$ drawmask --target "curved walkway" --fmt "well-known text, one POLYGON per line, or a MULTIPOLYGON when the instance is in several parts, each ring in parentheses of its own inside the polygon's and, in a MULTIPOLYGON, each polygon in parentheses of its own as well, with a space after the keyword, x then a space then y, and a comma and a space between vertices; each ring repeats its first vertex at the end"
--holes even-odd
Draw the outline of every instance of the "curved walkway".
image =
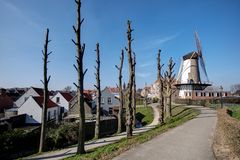
MULTIPOLYGON (((35 160, 58 160, 71 156, 72 156, 76 154, 77 148, 76 146, 72 147, 71 147, 55 151, 49 152, 44 153, 39 155, 27 157, 22 159, 35 160)), ((109 144, 114 143, 125 137, 126 137, 126 132, 123 132, 123 133, 109 137, 96 140, 85 143, 85 149, 86 151, 99 147, 104 146, 109 144)), ((133 134, 136 135, 147 131, 155 127, 158 123, 159 122, 155 121, 159 119, 159 116, 156 104, 151 104, 149 105, 153 108, 154 114, 154 118, 153 122, 149 125, 145 127, 134 129, 133 134)))
POLYGON ((213 153, 212 149, 213 137, 217 120, 216 111, 208 108, 200 107, 194 107, 200 109, 201 114, 195 118, 187 122, 182 125, 160 135, 156 137, 151 140, 125 152, 119 156, 114 158, 114 160, 174 160, 211 160, 215 159, 213 153))
POLYGON ((159 116, 158 106, 157 108, 158 104, 156 103, 152 103, 154 104, 149 104, 152 108, 153 109, 154 117, 154 118, 151 124, 147 125, 150 126, 155 126, 159 124, 159 120, 158 122, 160 115, 159 116))

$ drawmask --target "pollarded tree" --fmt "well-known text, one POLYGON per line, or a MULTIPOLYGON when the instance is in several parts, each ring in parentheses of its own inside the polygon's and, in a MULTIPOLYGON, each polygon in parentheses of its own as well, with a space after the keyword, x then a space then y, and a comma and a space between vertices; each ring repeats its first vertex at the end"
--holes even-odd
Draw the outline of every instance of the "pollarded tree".
POLYGON ((133 96, 132 95, 133 99, 133 103, 132 101, 133 105, 132 103, 133 111, 133 127, 137 126, 136 125, 136 75, 135 77, 136 73, 135 75, 136 65, 136 55, 133 51, 133 57, 134 55, 133 62, 133 92, 132 90, 133 94, 132 92, 133 96))
POLYGON ((96 85, 94 85, 97 91, 97 98, 96 111, 96 115, 95 132, 95 138, 98 139, 100 135, 100 116, 101 100, 101 93, 100 76, 100 56, 99 43, 97 43, 96 46, 96 60, 97 66, 95 66, 96 72, 95 74, 96 78, 96 85))
POLYGON ((158 90, 159 94, 159 115, 160 115, 159 119, 159 123, 162 124, 164 123, 164 103, 163 88, 163 83, 164 79, 163 81, 162 71, 163 63, 161 66, 161 51, 159 48, 157 59, 157 71, 158 69, 157 75, 157 79, 159 82, 159 87, 158 85, 159 92, 158 90))
POLYGON ((144 94, 144 107, 147 107, 147 100, 148 92, 147 83, 145 83, 144 94))
POLYGON ((44 49, 42 52, 43 56, 44 68, 43 67, 44 75, 43 73, 44 79, 40 81, 43 83, 44 87, 44 95, 42 111, 42 118, 40 138, 39 151, 40 154, 43 150, 44 152, 46 147, 45 144, 46 131, 47 121, 47 110, 48 106, 47 106, 49 98, 48 89, 48 84, 50 80, 50 76, 47 75, 47 69, 48 57, 52 52, 48 53, 48 43, 50 42, 49 37, 49 29, 47 29, 45 42, 44 49))
POLYGON ((173 85, 175 81, 175 79, 174 81, 175 76, 173 68, 174 68, 175 64, 172 59, 172 56, 169 61, 167 70, 164 75, 164 92, 166 99, 166 105, 165 103, 166 110, 166 114, 165 118, 170 118, 172 116, 171 103, 171 97, 174 92, 173 85))
POLYGON ((76 41, 72 39, 72 42, 75 44, 77 53, 76 57, 77 67, 75 64, 74 67, 76 70, 78 75, 78 79, 77 84, 75 82, 74 85, 76 86, 77 90, 77 104, 79 108, 79 130, 78 141, 77 154, 81 154, 85 153, 84 145, 85 141, 85 118, 84 99, 84 93, 83 95, 84 87, 84 77, 87 71, 87 68, 84 72, 83 69, 83 59, 85 47, 85 44, 82 45, 81 40, 81 24, 82 24, 84 19, 81 19, 81 0, 75 0, 75 1, 77 8, 77 23, 76 28, 74 25, 73 27, 76 37, 76 41))
POLYGON ((118 129, 117 133, 121 133, 122 131, 122 126, 123 114, 124 98, 123 90, 122 81, 122 72, 124 57, 124 52, 122 49, 120 60, 120 64, 119 66, 115 65, 115 66, 118 70, 119 72, 119 78, 118 76, 119 82, 118 86, 119 92, 119 96, 120 102, 118 116, 118 129))
POLYGON ((132 101, 133 97, 132 96, 133 80, 134 76, 133 71, 133 67, 132 50, 132 43, 133 39, 132 38, 132 34, 131 23, 128 19, 127 25, 128 25, 127 33, 128 47, 126 49, 128 57, 129 71, 129 79, 127 93, 127 112, 126 116, 127 120, 126 127, 127 136, 128 138, 132 137, 132 131, 133 131, 132 127, 133 121, 133 112, 132 101))

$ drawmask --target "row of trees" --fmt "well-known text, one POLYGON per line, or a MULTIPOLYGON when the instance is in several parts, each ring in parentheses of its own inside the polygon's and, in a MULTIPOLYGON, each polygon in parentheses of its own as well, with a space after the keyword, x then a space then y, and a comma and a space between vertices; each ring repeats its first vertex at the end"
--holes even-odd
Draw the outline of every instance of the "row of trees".
MULTIPOLYGON (((133 134, 133 128, 136 122, 135 120, 136 108, 136 80, 135 76, 136 64, 136 56, 132 49, 132 41, 133 43, 132 34, 133 30, 131 27, 131 23, 128 19, 127 24, 127 47, 125 47, 126 53, 128 58, 129 78, 126 90, 122 82, 122 72, 124 57, 124 50, 121 51, 120 60, 119 66, 115 66, 119 73, 118 79, 118 83, 120 103, 118 117, 118 133, 121 133, 123 130, 122 126, 123 120, 123 109, 126 105, 126 124, 127 138, 130 138, 133 134)), ((74 83, 77 89, 77 104, 80 108, 79 113, 79 128, 77 154, 81 154, 85 153, 84 145, 85 141, 85 122, 84 99, 84 79, 87 69, 84 70, 83 65, 83 59, 85 48, 85 44, 81 40, 81 26, 84 20, 81 17, 81 0, 75 0, 77 13, 77 24, 73 28, 75 35, 75 40, 71 39, 76 48, 76 66, 74 63, 74 68, 76 69, 78 78, 77 83, 74 83)), ((162 50, 159 50, 157 59, 158 63, 158 80, 160 81, 159 86, 159 108, 160 116, 159 120, 160 124, 163 124, 165 119, 171 117, 171 96, 174 92, 173 87, 174 80, 173 69, 175 64, 171 58, 169 62, 167 71, 162 76, 162 68, 160 55, 162 50)), ((40 141, 39 152, 44 151, 44 144, 46 132, 46 127, 48 92, 48 84, 50 80, 50 76, 47 76, 47 69, 48 57, 52 52, 48 53, 48 44, 50 41, 48 40, 49 30, 47 29, 46 37, 43 54, 44 66, 44 81, 42 81, 44 85, 44 100, 42 116, 41 136, 40 141)), ((99 42, 96 45, 96 65, 95 67, 96 71, 95 75, 96 79, 96 85, 94 85, 97 91, 96 121, 95 130, 95 138, 99 138, 100 132, 100 121, 101 96, 100 73, 100 51, 99 42)))
MULTIPOLYGON (((123 108, 125 102, 124 97, 126 97, 127 115, 127 121, 126 125, 127 129, 127 138, 132 136, 132 129, 135 124, 136 100, 136 86, 135 73, 136 57, 132 50, 131 44, 133 40, 131 36, 132 31, 131 27, 131 23, 132 22, 128 21, 127 40, 128 38, 128 47, 125 48, 128 56, 129 70, 129 80, 127 90, 127 92, 123 93, 124 88, 122 84, 122 72, 124 57, 124 52, 122 49, 120 61, 120 66, 116 66, 119 71, 119 82, 118 86, 120 95, 120 102, 118 120, 119 118, 118 129, 118 133, 122 132, 123 108)), ((84 99, 84 77, 87 71, 87 69, 84 70, 83 65, 83 59, 85 48, 85 44, 81 42, 81 26, 84 20, 81 17, 81 0, 75 0, 77 13, 77 24, 73 28, 75 35, 75 40, 71 39, 76 48, 76 66, 74 63, 74 68, 76 69, 78 77, 78 82, 73 84, 77 87, 77 97, 78 101, 77 104, 80 108, 79 113, 79 128, 78 143, 77 154, 81 154, 85 153, 84 145, 85 139, 85 122, 84 99)), ((52 52, 48 53, 48 44, 50 41, 48 40, 49 34, 49 29, 47 29, 46 37, 43 54, 44 66, 44 80, 42 81, 44 85, 44 99, 42 115, 42 120, 40 141, 39 152, 45 151, 46 124, 47 112, 47 103, 49 98, 48 93, 48 84, 51 76, 47 77, 47 69, 48 57, 52 52)), ((96 45, 96 73, 95 72, 96 80, 96 85, 94 85, 97 90, 97 96, 96 117, 95 134, 95 138, 99 138, 100 124, 101 95, 100 74, 100 55, 99 42, 96 45)))
POLYGON ((165 119, 172 117, 172 110, 171 103, 172 99, 171 98, 175 90, 173 84, 174 86, 175 79, 174 68, 175 64, 172 59, 173 58, 170 58, 168 63, 167 70, 162 75, 163 69, 163 64, 161 64, 161 50, 159 50, 157 56, 157 74, 158 82, 159 104, 159 115, 160 115, 159 119, 159 123, 162 124, 164 123, 165 119))

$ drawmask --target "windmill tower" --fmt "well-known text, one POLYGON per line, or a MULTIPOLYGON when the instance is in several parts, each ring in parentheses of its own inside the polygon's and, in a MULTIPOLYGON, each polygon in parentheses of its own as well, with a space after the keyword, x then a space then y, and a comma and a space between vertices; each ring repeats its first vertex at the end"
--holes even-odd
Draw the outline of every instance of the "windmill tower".
POLYGON ((187 54, 182 57, 182 61, 180 67, 180 68, 177 79, 177 84, 175 85, 179 90, 179 97, 181 98, 185 98, 192 99, 194 91, 199 90, 203 90, 208 86, 210 86, 208 76, 206 70, 205 63, 203 58, 201 45, 197 32, 195 32, 195 37, 197 49, 197 53, 196 51, 191 52, 187 54), (206 82, 203 83, 201 80, 200 70, 200 66, 201 66, 203 73, 203 74, 206 78, 206 82))

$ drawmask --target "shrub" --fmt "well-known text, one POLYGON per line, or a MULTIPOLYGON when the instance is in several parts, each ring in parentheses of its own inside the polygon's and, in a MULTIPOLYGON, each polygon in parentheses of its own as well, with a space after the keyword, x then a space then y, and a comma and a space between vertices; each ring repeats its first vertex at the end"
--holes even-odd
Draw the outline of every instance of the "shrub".
POLYGON ((152 99, 152 103, 157 103, 158 102, 158 98, 156 97, 155 97, 152 99))
POLYGON ((58 127, 59 128, 50 129, 47 134, 47 142, 48 150, 49 150, 66 147, 67 146, 77 143, 78 131, 78 125, 75 123, 71 124, 67 123, 69 124, 63 124, 58 127))
POLYGON ((4 133, 0 134, 0 157, 10 159, 8 158, 12 158, 8 156, 10 155, 11 156, 16 153, 21 154, 22 151, 26 150, 31 151, 36 150, 36 149, 39 144, 39 131, 35 131, 27 132, 21 129, 15 129, 11 131, 2 132, 4 133))

